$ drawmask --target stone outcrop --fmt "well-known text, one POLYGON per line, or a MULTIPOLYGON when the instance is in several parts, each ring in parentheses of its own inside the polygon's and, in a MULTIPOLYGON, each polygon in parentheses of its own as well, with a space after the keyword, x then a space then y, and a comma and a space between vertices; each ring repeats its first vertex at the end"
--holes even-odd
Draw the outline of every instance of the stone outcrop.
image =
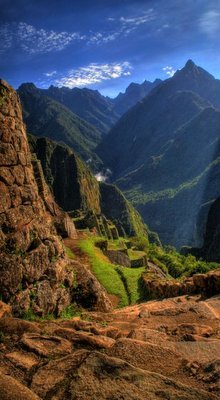
POLYGON ((75 300, 79 303, 85 308, 92 310, 107 312, 112 310, 112 304, 108 297, 107 291, 102 286, 93 274, 84 266, 78 263, 74 262, 74 269, 77 281, 77 286, 72 290, 75 300))

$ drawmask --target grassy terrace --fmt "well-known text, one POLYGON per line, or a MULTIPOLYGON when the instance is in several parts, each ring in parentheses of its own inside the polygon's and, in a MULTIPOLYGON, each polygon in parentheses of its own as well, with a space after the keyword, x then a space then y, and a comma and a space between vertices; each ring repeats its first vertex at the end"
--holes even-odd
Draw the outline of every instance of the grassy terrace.
MULTIPOLYGON (((139 301, 143 300, 143 294, 140 281, 141 274, 144 272, 145 268, 139 268, 133 269, 115 265, 111 264, 107 257, 103 253, 100 249, 95 246, 95 243, 98 239, 93 237, 89 237, 81 240, 80 245, 81 250, 87 254, 90 260, 93 272, 101 284, 105 287, 109 294, 113 294, 119 297, 120 301, 119 306, 124 307, 130 304, 134 304, 139 301)), ((117 242, 116 240, 115 246, 117 246, 117 242)))
MULTIPOLYGON (((109 294, 114 294, 120 298, 119 306, 122 307, 142 301, 147 300, 146 296, 141 285, 141 276, 147 267, 131 268, 112 264, 107 257, 103 254, 102 250, 95 246, 95 243, 101 239, 93 236, 89 236, 80 242, 80 249, 87 254, 89 258, 93 272, 99 281, 106 289, 109 294)), ((139 250, 128 249, 128 255, 131 260, 138 260, 147 254, 148 259, 162 269, 166 274, 168 279, 176 279, 181 280, 187 276, 191 276, 196 273, 205 273, 216 268, 220 268, 220 264, 212 262, 208 263, 201 260, 197 260, 194 256, 190 254, 186 256, 180 254, 173 248, 169 246, 163 248, 158 246, 147 243, 143 238, 133 237, 130 241, 132 245, 139 250)), ((125 244, 124 239, 120 238, 119 240, 113 241, 108 241, 109 249, 118 250, 125 248, 125 244)))
POLYGON ((131 249, 130 250, 129 248, 128 253, 130 260, 137 260, 147 255, 146 254, 144 251, 140 251, 136 250, 135 251, 131 249))

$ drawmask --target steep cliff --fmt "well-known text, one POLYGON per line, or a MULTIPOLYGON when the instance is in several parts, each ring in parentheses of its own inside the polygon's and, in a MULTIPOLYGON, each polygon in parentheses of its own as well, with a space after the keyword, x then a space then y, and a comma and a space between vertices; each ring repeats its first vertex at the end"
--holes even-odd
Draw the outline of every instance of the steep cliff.
POLYGON ((80 209, 84 211, 92 210, 96 213, 100 213, 99 194, 99 185, 97 181, 85 164, 81 160, 72 149, 64 145, 59 144, 46 138, 39 138, 29 135, 28 139, 33 153, 36 153, 37 157, 41 162, 45 177, 46 180, 53 192, 57 203, 66 211, 70 211, 80 209))

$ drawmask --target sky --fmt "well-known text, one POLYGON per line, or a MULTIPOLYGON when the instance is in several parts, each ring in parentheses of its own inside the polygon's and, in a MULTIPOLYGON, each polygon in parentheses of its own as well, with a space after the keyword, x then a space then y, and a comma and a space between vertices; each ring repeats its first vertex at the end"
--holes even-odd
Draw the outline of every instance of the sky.
POLYGON ((120 91, 124 91, 131 81, 141 83, 146 79, 152 81, 157 78, 164 79, 172 76, 176 70, 182 68, 188 59, 192 59, 196 63, 213 74, 216 78, 220 78, 220 53, 219 49, 220 29, 220 0, 78 0, 0 0, 0 77, 7 80, 10 84, 16 88, 23 82, 33 82, 37 87, 46 88, 50 86, 86 87, 99 90, 102 94, 112 97, 116 96, 120 91))

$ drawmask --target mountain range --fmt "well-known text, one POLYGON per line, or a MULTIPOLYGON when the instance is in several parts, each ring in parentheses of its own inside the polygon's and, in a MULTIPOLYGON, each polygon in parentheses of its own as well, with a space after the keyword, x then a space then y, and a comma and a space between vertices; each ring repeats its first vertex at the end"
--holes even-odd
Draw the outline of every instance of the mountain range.
POLYGON ((132 201, 153 230, 157 231, 163 243, 180 247, 184 245, 202 245, 204 230, 208 209, 207 205, 219 196, 219 159, 220 115, 219 111, 220 101, 220 82, 207 72, 189 60, 182 70, 176 72, 174 76, 161 83, 122 117, 98 146, 96 151, 107 167, 111 169, 113 179, 132 201))
POLYGON ((220 194, 219 176, 220 98, 220 81, 189 59, 185 66, 164 82, 158 79, 153 82, 145 81, 141 84, 131 83, 124 93, 120 93, 114 100, 103 96, 97 91, 88 89, 50 87, 46 89, 38 89, 32 84, 22 84, 18 90, 22 103, 24 119, 29 132, 35 135, 46 136, 54 140, 62 142, 71 147, 90 167, 94 172, 103 171, 104 176, 106 168, 111 171, 111 182, 116 183, 138 210, 151 229, 158 232, 163 243, 178 246, 202 246, 208 212, 211 205, 220 194))

